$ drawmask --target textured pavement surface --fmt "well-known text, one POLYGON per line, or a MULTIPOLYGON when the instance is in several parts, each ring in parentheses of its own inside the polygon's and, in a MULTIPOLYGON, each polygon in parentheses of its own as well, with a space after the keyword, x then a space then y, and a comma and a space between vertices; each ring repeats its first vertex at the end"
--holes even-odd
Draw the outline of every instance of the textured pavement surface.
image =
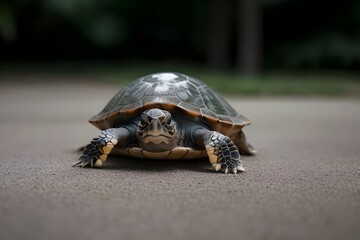
POLYGON ((0 132, 1 136, 0 153, 0 239, 80 239, 309 239, 360 239, 360 99, 286 98, 228 98, 231 104, 240 112, 252 120, 253 124, 245 128, 249 141, 258 149, 259 155, 252 157, 242 157, 247 172, 236 175, 227 175, 214 172, 206 160, 186 161, 160 161, 110 158, 103 169, 83 169, 70 167, 79 154, 74 151, 78 146, 86 143, 99 132, 94 127, 87 123, 87 119, 98 112, 117 91, 117 87, 109 85, 102 86, 85 82, 73 84, 71 82, 62 84, 13 84, 0 82, 0 132))

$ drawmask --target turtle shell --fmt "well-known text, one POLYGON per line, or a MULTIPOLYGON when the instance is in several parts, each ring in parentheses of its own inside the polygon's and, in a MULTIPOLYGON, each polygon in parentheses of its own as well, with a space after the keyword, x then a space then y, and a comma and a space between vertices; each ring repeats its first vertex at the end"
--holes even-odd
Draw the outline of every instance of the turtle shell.
POLYGON ((172 113, 176 112, 192 118, 204 118, 214 130, 226 134, 230 132, 238 132, 243 127, 251 123, 243 116, 239 114, 219 95, 204 83, 197 79, 180 73, 168 72, 163 73, 157 73, 148 75, 135 80, 120 90, 109 102, 102 111, 88 121, 101 130, 113 127, 117 123, 125 122, 131 118, 141 114, 144 110, 152 108, 158 108, 166 110, 172 113))

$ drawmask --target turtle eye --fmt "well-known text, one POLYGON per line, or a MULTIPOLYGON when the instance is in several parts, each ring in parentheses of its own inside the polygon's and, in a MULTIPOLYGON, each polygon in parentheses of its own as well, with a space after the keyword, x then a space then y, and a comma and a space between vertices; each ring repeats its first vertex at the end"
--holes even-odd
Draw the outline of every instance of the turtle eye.
POLYGON ((168 118, 166 121, 166 128, 170 130, 174 129, 174 124, 173 126, 171 118, 168 118))
POLYGON ((142 119, 141 121, 140 119, 139 125, 141 126, 145 126, 146 124, 146 122, 142 119))

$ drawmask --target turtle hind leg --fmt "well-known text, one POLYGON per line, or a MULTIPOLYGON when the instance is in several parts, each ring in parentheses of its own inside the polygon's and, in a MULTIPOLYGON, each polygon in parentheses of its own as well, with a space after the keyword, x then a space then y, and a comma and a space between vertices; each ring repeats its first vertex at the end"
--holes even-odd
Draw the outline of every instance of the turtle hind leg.
POLYGON ((118 144, 118 143, 122 144, 126 143, 130 136, 130 132, 125 128, 112 128, 103 131, 87 145, 85 147, 82 153, 77 162, 73 164, 73 166, 86 167, 101 167, 103 163, 107 158, 108 154, 110 153, 114 146, 118 144))
POLYGON ((240 156, 238 149, 232 140, 228 137, 218 132, 205 129, 196 129, 192 135, 194 141, 198 146, 202 146, 206 148, 207 153, 209 157, 210 162, 217 172, 221 170, 225 173, 236 173, 241 171, 245 171, 241 163, 240 156))
POLYGON ((257 152, 254 148, 247 140, 243 131, 240 131, 234 139, 233 137, 235 143, 238 148, 240 153, 242 154, 249 155, 255 155, 257 152))

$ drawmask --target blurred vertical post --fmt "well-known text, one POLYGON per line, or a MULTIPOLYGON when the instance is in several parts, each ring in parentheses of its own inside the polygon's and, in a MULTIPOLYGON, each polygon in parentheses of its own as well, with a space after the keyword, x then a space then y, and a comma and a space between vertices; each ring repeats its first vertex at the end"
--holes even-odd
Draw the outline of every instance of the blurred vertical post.
POLYGON ((252 76, 256 75, 260 73, 262 69, 263 56, 262 39, 262 23, 261 4, 261 0, 238 0, 237 23, 237 36, 238 42, 237 46, 236 65, 237 71, 243 74, 252 76))
POLYGON ((224 69, 229 67, 231 58, 230 53, 230 44, 231 30, 232 14, 231 0, 212 0, 210 8, 210 32, 208 41, 207 52, 207 64, 212 68, 220 69, 224 69))
POLYGON ((16 15, 13 8, 4 4, 0 4, 0 40, 3 39, 6 43, 10 43, 16 40, 17 36, 16 21, 15 16, 16 18, 16 15))

